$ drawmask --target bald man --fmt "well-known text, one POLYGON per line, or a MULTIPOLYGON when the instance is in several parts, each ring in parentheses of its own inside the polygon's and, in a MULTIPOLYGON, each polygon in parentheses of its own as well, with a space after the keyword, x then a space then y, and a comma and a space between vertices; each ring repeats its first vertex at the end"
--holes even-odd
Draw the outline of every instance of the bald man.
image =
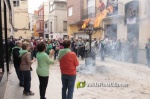
POLYGON ((12 49, 13 59, 15 70, 18 78, 20 82, 19 84, 22 88, 24 85, 24 80, 22 75, 20 71, 20 65, 21 61, 19 56, 20 56, 19 52, 22 46, 22 42, 21 41, 17 41, 16 44, 16 46, 12 49))

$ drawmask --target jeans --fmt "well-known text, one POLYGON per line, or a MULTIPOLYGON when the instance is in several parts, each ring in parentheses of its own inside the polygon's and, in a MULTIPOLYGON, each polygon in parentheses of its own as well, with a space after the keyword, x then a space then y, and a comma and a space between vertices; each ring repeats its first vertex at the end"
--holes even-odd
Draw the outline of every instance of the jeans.
POLYGON ((137 50, 133 50, 132 56, 133 60, 133 63, 137 63, 138 51, 137 50))
POLYGON ((105 51, 106 50, 102 49, 100 51, 100 56, 102 61, 106 60, 105 59, 105 51))
POLYGON ((35 57, 36 59, 37 50, 34 50, 33 53, 33 57, 35 57))
POLYGON ((29 71, 21 71, 24 77, 24 91, 28 93, 29 91, 30 93, 31 81, 31 72, 29 71))
POLYGON ((54 57, 54 59, 55 61, 58 54, 59 50, 55 50, 54 57))
POLYGON ((62 99, 73 99, 74 85, 75 85, 76 75, 72 76, 63 74, 61 75, 62 85, 62 99), (67 90, 68 88, 68 92, 67 94, 67 90))
POLYGON ((147 58, 147 63, 150 68, 150 58, 147 58))
POLYGON ((24 85, 24 78, 22 72, 20 70, 20 65, 19 65, 15 63, 14 64, 15 70, 18 78, 20 82, 20 85, 24 85))
POLYGON ((40 84, 39 87, 40 91, 40 95, 41 99, 46 99, 45 96, 47 86, 49 77, 50 76, 44 77, 38 75, 39 80, 40 84))

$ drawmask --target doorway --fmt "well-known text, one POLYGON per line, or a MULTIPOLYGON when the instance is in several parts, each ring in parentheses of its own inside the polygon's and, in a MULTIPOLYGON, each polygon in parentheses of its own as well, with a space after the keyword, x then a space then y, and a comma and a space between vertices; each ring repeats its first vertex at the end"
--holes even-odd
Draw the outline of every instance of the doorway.
POLYGON ((128 24, 127 27, 127 38, 129 41, 133 41, 133 40, 135 37, 138 41, 139 37, 139 25, 137 24, 128 24))
POLYGON ((115 40, 117 39, 117 24, 110 24, 105 26, 106 28, 105 34, 105 38, 107 38, 115 40))

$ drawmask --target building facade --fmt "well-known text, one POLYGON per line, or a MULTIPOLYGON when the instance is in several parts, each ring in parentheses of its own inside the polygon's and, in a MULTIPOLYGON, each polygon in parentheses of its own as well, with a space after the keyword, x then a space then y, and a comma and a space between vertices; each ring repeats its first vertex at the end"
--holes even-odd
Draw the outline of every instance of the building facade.
POLYGON ((45 34, 47 37, 55 39, 60 38, 68 37, 67 30, 67 2, 65 1, 53 1, 55 2, 50 2, 49 5, 49 17, 48 24, 45 24, 45 26, 47 25, 48 27, 48 31, 50 31, 46 34, 45 34))
POLYGON ((40 37, 39 36, 39 35, 36 28, 37 28, 37 24, 38 16, 38 11, 34 10, 34 32, 33 36, 36 38, 40 37))
POLYGON ((43 37, 44 35, 44 2, 38 9, 38 18, 36 24, 37 24, 36 27, 36 31, 39 35, 39 37, 43 37))
MULTIPOLYGON (((97 1, 99 0, 95 1, 97 0, 75 0, 77 1, 68 0, 67 5, 67 10, 68 14, 67 12, 68 19, 67 17, 68 23, 68 35, 71 37, 78 38, 80 37, 85 38, 89 38, 89 36, 83 31, 79 31, 84 21, 85 20, 89 18, 95 18, 98 11, 97 5, 97 1)), ((101 38, 102 36, 102 35, 101 31, 99 31, 95 33, 92 36, 92 38, 101 38)))
POLYGON ((47 1, 45 2, 44 3, 44 38, 50 38, 49 35, 50 34, 49 29, 49 3, 51 2, 47 1))
POLYGON ((9 72, 9 60, 8 56, 9 57, 8 53, 9 49, 8 46, 6 46, 8 43, 8 37, 10 37, 11 31, 12 28, 13 30, 13 26, 12 15, 13 9, 12 2, 9 0, 1 0, 0 3, 0 9, 1 7, 0 14, 0 51, 1 49, 0 54, 0 64, 1 62, 0 69, 0 90, 1 96, 0 94, 0 99, 3 99, 4 97, 5 92, 7 83, 7 79, 8 75, 7 75, 9 72), (6 64, 4 64, 4 61, 6 61, 6 64))
POLYGON ((18 37, 22 36, 22 38, 30 38, 32 36, 30 32, 29 31, 29 23, 28 25, 29 21, 28 6, 28 0, 12 0, 13 4, 13 10, 14 8, 13 14, 14 28, 18 31, 14 31, 12 35, 16 38, 20 38, 18 37))
POLYGON ((80 28, 82 24, 85 19, 93 18, 96 19, 96 15, 102 12, 110 6, 113 6, 113 10, 111 13, 107 13, 107 15, 102 21, 99 25, 103 27, 105 31, 100 31, 99 33, 95 33, 93 36, 93 38, 100 38, 104 36, 106 38, 115 39, 133 40, 133 38, 136 38, 138 40, 139 44, 139 49, 144 49, 148 38, 150 37, 150 31, 148 27, 150 23, 149 18, 149 11, 150 13, 149 6, 149 0, 75 0, 77 1, 68 0, 67 4, 68 14, 68 32, 69 36, 73 36, 77 34, 78 33, 81 35, 86 34, 79 31, 79 26, 80 28))
POLYGON ((34 14, 29 14, 29 31, 32 35, 33 37, 34 35, 34 14))
POLYGON ((135 37, 138 41, 138 47, 139 49, 138 56, 143 56, 143 61, 141 61, 141 63, 145 63, 144 61, 146 57, 145 52, 145 45, 147 42, 148 38, 150 38, 150 27, 149 29, 150 21, 150 9, 150 1, 148 0, 75 0, 77 1, 68 0, 67 4, 68 14, 68 34, 70 37, 74 37, 78 32, 78 36, 79 38, 81 34, 83 35, 87 35, 83 31, 79 31, 86 19, 90 19, 94 20, 94 22, 89 22, 94 24, 95 24, 95 20, 97 20, 97 16, 100 20, 101 18, 103 19, 99 21, 99 27, 103 27, 103 31, 98 32, 93 35, 93 38, 108 38, 113 40, 117 40, 119 39, 128 41, 132 42, 135 37))

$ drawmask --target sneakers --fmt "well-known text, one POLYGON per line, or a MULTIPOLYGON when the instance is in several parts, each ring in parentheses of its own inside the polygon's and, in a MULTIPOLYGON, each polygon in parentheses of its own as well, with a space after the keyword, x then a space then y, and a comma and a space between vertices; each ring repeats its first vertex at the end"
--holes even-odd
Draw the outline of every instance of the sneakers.
POLYGON ((27 96, 32 96, 36 93, 31 92, 33 91, 27 92, 23 91, 23 94, 27 96))
POLYGON ((39 99, 46 99, 46 97, 42 98, 39 99))
POLYGON ((19 84, 20 87, 24 87, 24 85, 23 84, 19 84))

